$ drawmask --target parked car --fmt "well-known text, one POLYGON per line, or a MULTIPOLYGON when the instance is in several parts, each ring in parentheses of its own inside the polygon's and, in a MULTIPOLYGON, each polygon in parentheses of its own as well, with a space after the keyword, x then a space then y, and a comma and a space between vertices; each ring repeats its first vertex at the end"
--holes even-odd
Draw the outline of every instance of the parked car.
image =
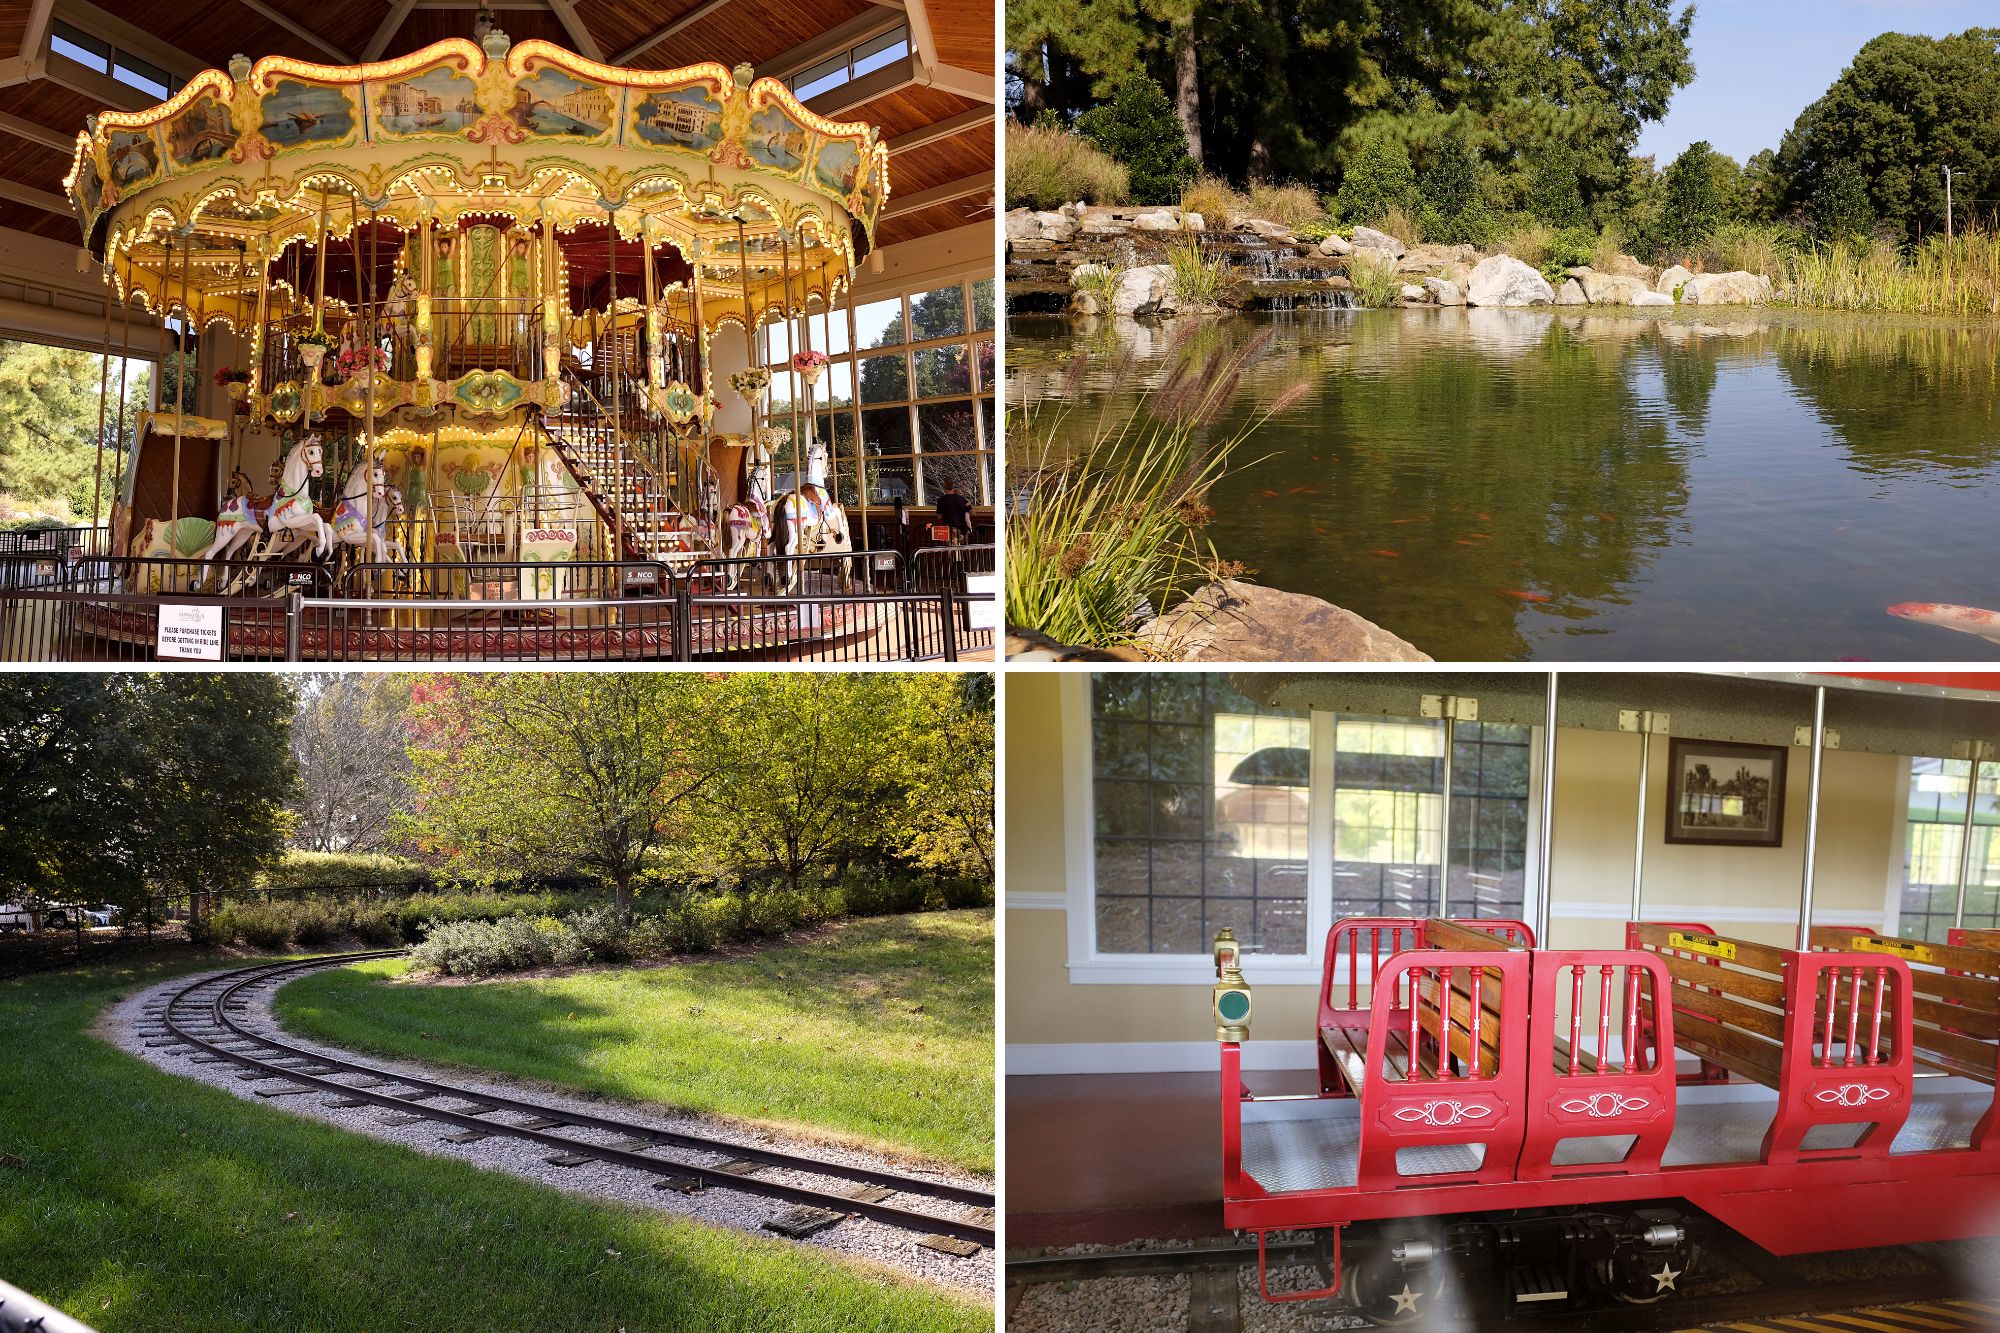
POLYGON ((16 903, 0 903, 0 934, 30 931, 33 927, 33 919, 25 907, 16 903))

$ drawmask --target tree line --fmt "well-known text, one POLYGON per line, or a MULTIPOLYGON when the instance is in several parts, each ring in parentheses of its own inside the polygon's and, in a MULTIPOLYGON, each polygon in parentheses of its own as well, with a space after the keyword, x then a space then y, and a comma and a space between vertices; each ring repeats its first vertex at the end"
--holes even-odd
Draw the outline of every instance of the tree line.
POLYGON ((1945 228, 1945 168, 1951 167, 1957 226, 1992 217, 2000 190, 2000 29, 1980 28, 1941 38, 1888 33, 1870 40, 1824 95, 1803 110, 1780 144, 1739 163, 1698 142, 1665 166, 1633 152, 1643 126, 1659 120, 1695 73, 1689 41, 1694 9, 1666 0, 1547 0, 1501 5, 1468 0, 1317 0, 1285 7, 1231 0, 1013 0, 1007 18, 1009 101, 1016 118, 1081 134, 1130 167, 1133 202, 1169 205, 1202 172, 1242 185, 1296 181, 1323 193, 1344 223, 1375 221, 1396 209, 1423 220, 1425 240, 1485 243, 1507 218, 1531 218, 1556 229, 1615 230, 1640 253, 1686 252, 1728 223, 1781 224, 1815 240, 1910 239, 1945 228))
POLYGON ((932 874, 991 884, 993 848, 993 681, 981 673, 631 673, 278 676, 274 674, 18 674, 0 681, 0 897, 135 904, 154 894, 186 895, 195 909, 272 868, 287 850, 401 853, 464 881, 591 876, 625 915, 639 892, 731 877, 768 877, 797 887, 852 871, 932 874))

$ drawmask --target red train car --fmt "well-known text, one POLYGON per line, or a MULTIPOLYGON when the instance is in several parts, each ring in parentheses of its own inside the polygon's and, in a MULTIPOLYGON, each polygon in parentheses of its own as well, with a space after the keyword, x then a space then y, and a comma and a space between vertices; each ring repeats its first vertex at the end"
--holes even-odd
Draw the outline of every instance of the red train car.
POLYGON ((1224 1216, 1230 1228, 1257 1235, 1264 1295, 1278 1301, 1342 1295, 1377 1323, 1409 1321, 1442 1307, 1492 1299, 1518 1307, 1603 1293, 1640 1303, 1672 1297, 1698 1258, 1703 1227, 1719 1224, 1780 1255, 2000 1234, 2000 932, 1959 932, 1944 946, 1822 925, 1798 951, 1724 937, 1697 923, 1631 923, 1622 949, 1541 949, 1523 923, 1351 917, 1328 934, 1317 1016, 1318 1092, 1285 1098, 1253 1095, 1240 1073, 1252 1006, 1231 938, 1218 937, 1214 1012, 1220 1041, 1224 1216), (1274 1282, 1263 1255, 1269 1234, 1299 1229, 1319 1237, 1317 1282, 1274 1282))

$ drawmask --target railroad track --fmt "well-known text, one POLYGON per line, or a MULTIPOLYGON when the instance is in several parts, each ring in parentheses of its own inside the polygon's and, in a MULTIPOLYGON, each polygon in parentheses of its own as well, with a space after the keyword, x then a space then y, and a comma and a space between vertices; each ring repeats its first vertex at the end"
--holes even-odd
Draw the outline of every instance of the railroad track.
POLYGON ((244 1026, 252 992, 273 989, 307 971, 400 955, 402 950, 379 950, 250 967, 202 979, 148 1001, 139 1033, 150 1048, 181 1046, 243 1067, 250 1081, 284 1080, 258 1093, 266 1096, 329 1094, 344 1108, 372 1104, 457 1128, 467 1139, 507 1136, 554 1150, 556 1165, 606 1163, 659 1177, 655 1187, 689 1192, 712 1188, 765 1197, 831 1213, 856 1216, 915 1233, 920 1244, 961 1254, 965 1243, 991 1249, 995 1241, 993 1193, 862 1165, 837 1162, 473 1090, 431 1079, 418 1078, 292 1045, 244 1026), (620 1141, 609 1145, 565 1135, 567 1129, 622 1134, 620 1141), (724 1163, 696 1164, 664 1153, 676 1151, 725 1156, 724 1163), (758 1176, 770 1169, 811 1177, 807 1182, 758 1176))
MULTIPOLYGON (((1699 1285, 1680 1298, 1653 1305, 1601 1304, 1563 1310, 1540 1310, 1495 1321, 1490 1317, 1440 1317, 1403 1326, 1440 1332, 1494 1327, 1585 1331, 1589 1333, 1689 1333, 1726 1328, 1738 1333, 1929 1333, 1936 1330, 1989 1330, 2000 1328, 2000 1305, 1963 1288, 1964 1264, 1955 1264, 1937 1246, 1911 1246, 1877 1253, 1907 1257, 1913 1270, 1839 1282, 1816 1280, 1732 1234, 1710 1236, 1703 1247, 1756 1279, 1748 1290, 1704 1291, 1699 1285)), ((1256 1246, 1225 1239, 1170 1249, 1125 1249, 1079 1254, 1016 1255, 1005 1263, 1006 1310, 1010 1325, 1028 1290, 1052 1284, 1072 1285, 1118 1278, 1187 1276, 1190 1280, 1188 1333, 1236 1333, 1247 1324, 1241 1306, 1255 1301, 1256 1246), (1239 1273, 1250 1272, 1250 1295, 1240 1297, 1239 1273)), ((1305 1327, 1317 1331, 1360 1327, 1364 1322, 1345 1302, 1329 1300, 1306 1306, 1305 1327)), ((1271 1269, 1309 1261, 1315 1248, 1308 1242, 1272 1242, 1268 1248, 1271 1269)))

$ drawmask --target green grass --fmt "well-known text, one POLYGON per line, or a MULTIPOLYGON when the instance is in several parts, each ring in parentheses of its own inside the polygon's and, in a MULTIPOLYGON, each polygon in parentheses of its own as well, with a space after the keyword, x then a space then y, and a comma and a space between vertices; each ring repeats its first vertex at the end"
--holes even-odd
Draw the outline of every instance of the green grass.
POLYGON ((565 1194, 321 1125, 153 1069, 89 1035, 96 1016, 118 996, 208 962, 151 962, 0 982, 0 1152, 21 1160, 0 1168, 0 1274, 104 1332, 214 1328, 333 1331, 546 1329, 813 1333, 830 1330, 990 1330, 993 1314, 984 1305, 889 1275, 845 1265, 792 1245, 565 1194))
POLYGON ((400 984, 408 965, 397 959, 328 971, 296 981, 279 991, 278 1011, 289 1028, 347 1047, 488 1070, 602 1095, 663 1104, 991 1172, 994 1158, 993 917, 987 912, 957 911, 846 921, 796 943, 767 947, 737 958, 691 960, 660 967, 595 969, 564 976, 445 986, 400 984))

